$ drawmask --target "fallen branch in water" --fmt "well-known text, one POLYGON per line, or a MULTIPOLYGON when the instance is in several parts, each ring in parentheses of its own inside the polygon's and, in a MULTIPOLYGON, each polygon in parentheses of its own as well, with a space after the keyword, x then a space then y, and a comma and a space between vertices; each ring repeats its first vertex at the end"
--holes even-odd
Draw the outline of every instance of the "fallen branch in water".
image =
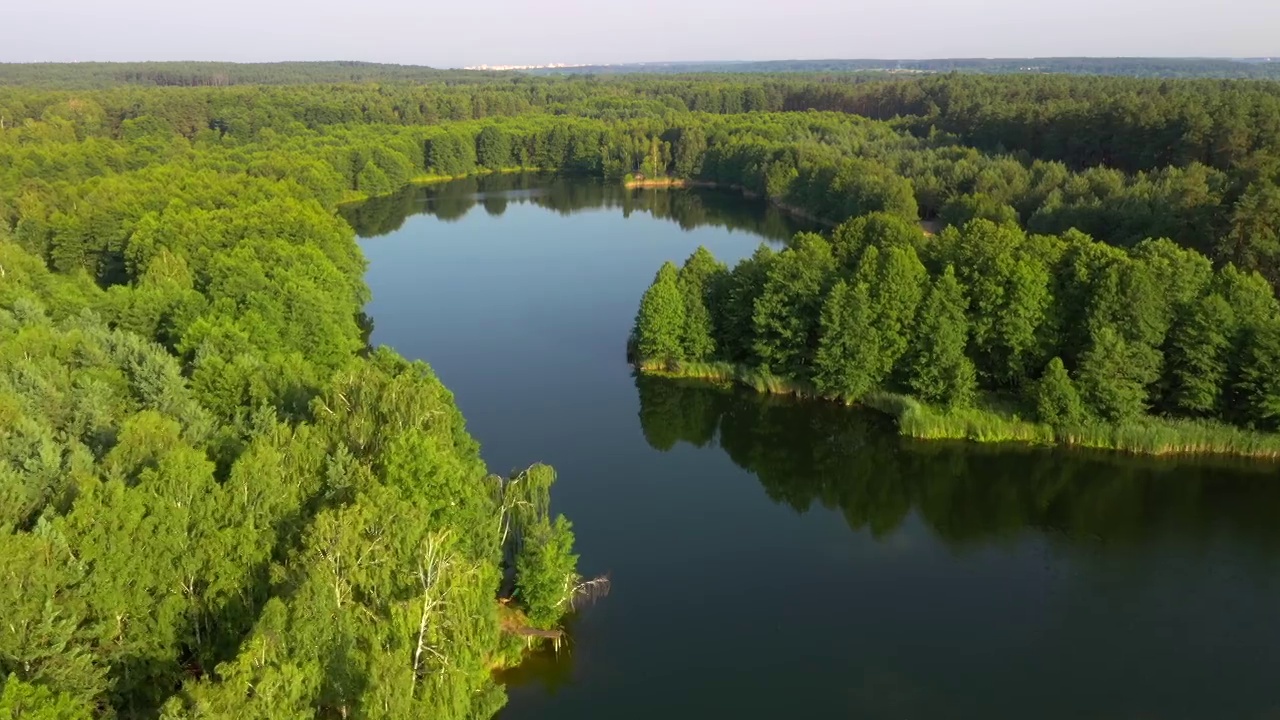
POLYGON ((573 609, 579 609, 584 606, 593 603, 609 594, 611 587, 611 582, 609 577, 606 573, 591 580, 580 582, 573 587, 565 599, 573 609))

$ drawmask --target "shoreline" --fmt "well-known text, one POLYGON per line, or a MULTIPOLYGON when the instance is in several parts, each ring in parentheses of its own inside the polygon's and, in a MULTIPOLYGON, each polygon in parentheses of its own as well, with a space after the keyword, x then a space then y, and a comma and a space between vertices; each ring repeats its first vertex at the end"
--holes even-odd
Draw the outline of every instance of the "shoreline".
POLYGON ((724 184, 708 181, 677 178, 657 178, 641 180, 623 180, 623 186, 628 189, 682 189, 697 188, 736 191, 745 198, 753 200, 763 199, 770 205, 790 215, 826 228, 835 228, 838 223, 814 215, 797 206, 788 204, 771 197, 766 197, 737 184, 724 184))
MULTIPOLYGON (((622 186, 627 189, 688 189, 695 188, 734 191, 751 200, 763 200, 773 207, 791 216, 828 229, 836 227, 839 223, 815 215, 798 206, 786 203, 750 190, 738 184, 725 184, 709 181, 678 178, 656 178, 641 180, 623 180, 622 186)), ((336 206, 341 207, 359 204, 380 197, 388 197, 410 186, 427 186, 475 177, 498 174, 515 174, 529 172, 543 173, 550 172, 539 168, 514 167, 497 170, 485 170, 456 175, 445 175, 423 174, 412 177, 404 185, 389 193, 371 195, 355 190, 349 190, 337 201, 336 206)), ((919 220, 922 233, 929 235, 937 231, 931 225, 937 221, 919 220)))
POLYGON ((422 174, 411 177, 402 185, 390 192, 376 195, 372 195, 356 190, 348 190, 336 204, 340 207, 363 203, 375 198, 389 197, 398 193, 409 187, 418 187, 439 184, 476 177, 495 175, 543 172, 537 168, 511 167, 494 170, 478 170, 474 172, 455 175, 422 174))
POLYGON ((1206 421, 1174 420, 1152 416, 1119 425, 1104 423, 1078 427, 1055 429, 1046 424, 1018 418, 989 407, 977 406, 952 410, 936 409, 910 396, 877 390, 858 400, 820 395, 811 385, 726 363, 688 363, 672 368, 651 363, 632 363, 637 373, 718 385, 746 387, 757 392, 830 402, 877 411, 893 419, 901 436, 924 441, 965 441, 984 445, 1009 444, 1111 452, 1167 459, 1203 457, 1232 457, 1271 462, 1280 461, 1280 434, 1264 433, 1206 421))

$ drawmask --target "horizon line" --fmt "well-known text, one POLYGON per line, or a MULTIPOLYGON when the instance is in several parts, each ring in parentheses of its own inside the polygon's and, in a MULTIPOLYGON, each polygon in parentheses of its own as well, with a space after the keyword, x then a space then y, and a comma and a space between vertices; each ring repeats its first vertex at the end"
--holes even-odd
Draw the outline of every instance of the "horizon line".
POLYGON ((565 69, 591 67, 722 64, 752 64, 798 62, 898 62, 980 61, 1059 60, 1178 60, 1261 61, 1280 62, 1280 52, 1269 55, 1115 55, 972 56, 902 57, 786 57, 763 59, 657 60, 570 62, 557 61, 484 63, 465 65, 439 65, 336 58, 323 59, 271 60, 164 59, 130 60, 0 60, 0 65, 85 65, 164 64, 199 63, 237 65, 263 65, 333 63, 392 66, 446 70, 469 70, 489 68, 565 69))

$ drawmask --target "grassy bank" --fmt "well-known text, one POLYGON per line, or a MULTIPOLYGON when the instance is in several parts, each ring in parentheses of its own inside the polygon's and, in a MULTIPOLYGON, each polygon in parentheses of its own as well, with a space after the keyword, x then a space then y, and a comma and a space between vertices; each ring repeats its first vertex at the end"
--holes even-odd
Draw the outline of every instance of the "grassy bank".
POLYGON ((409 184, 419 186, 437 184, 479 176, 492 175, 498 175, 542 172, 538 168, 514 167, 508 167, 495 170, 481 169, 474 172, 455 175, 425 174, 416 175, 408 180, 409 184))
POLYGON ((742 385, 763 393, 813 398, 821 397, 811 384, 725 362, 682 362, 674 365, 646 362, 638 365, 636 369, 646 374, 665 377, 696 380, 723 386, 742 385))
MULTIPOLYGON (((699 188, 720 189, 736 191, 749 199, 761 199, 762 195, 747 189, 740 185, 726 185, 710 181, 694 180, 673 177, 636 179, 628 175, 623 181, 623 186, 629 189, 644 188, 672 188, 676 189, 699 188)), ((824 218, 814 215, 801 207, 784 203, 774 197, 768 197, 767 202, 785 213, 824 227, 833 227, 837 224, 824 218)))
POLYGON ((429 173, 421 174, 409 178, 406 184, 384 194, 374 195, 357 190, 346 190, 337 204, 341 206, 362 203, 374 197, 383 197, 396 194, 401 191, 407 186, 424 186, 444 183, 473 177, 498 174, 510 174, 543 172, 537 168, 510 167, 497 170, 484 169, 469 173, 454 175, 433 174, 429 173))
POLYGON ((946 410, 928 406, 910 397, 888 393, 876 393, 863 400, 865 405, 884 411, 895 417, 903 435, 924 440, 961 439, 979 442, 1021 442, 1058 445, 1162 456, 1189 455, 1231 455, 1280 460, 1280 435, 1249 430, 1214 421, 1163 418, 1151 416, 1138 420, 1116 424, 1100 422, 1057 428, 1023 419, 1009 410, 984 404, 964 409, 946 410))
MULTIPOLYGON (((1020 417, 1015 408, 988 397, 971 408, 945 409, 930 406, 906 395, 877 391, 860 399, 823 398, 848 405, 860 405, 887 414, 895 420, 901 435, 922 440, 960 440, 981 443, 1015 443, 1064 446, 1156 456, 1226 455, 1273 460, 1280 460, 1280 434, 1253 431, 1211 421, 1151 417, 1119 424, 1099 422, 1071 427, 1056 428, 1020 417)), ((638 366, 640 373, 746 386, 760 392, 816 398, 821 397, 811 385, 727 363, 682 363, 666 366, 649 363, 638 366)))
POLYGON ((716 183, 711 182, 691 180, 680 178, 659 178, 637 179, 628 176, 623 182, 624 187, 629 189, 640 188, 686 188, 697 187, 710 188, 717 187, 716 183))

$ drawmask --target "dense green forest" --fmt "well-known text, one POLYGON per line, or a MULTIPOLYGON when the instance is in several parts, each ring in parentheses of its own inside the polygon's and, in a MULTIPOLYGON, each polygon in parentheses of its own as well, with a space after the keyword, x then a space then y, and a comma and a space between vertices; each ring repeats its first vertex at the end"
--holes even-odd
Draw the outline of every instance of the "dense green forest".
POLYGON ((57 110, 0 132, 4 170, 0 184, 0 378, 0 607, 0 715, 27 718, 154 717, 489 717, 505 700, 490 671, 517 661, 525 646, 524 628, 555 628, 573 603, 577 584, 572 529, 548 510, 552 469, 538 465, 500 477, 487 471, 450 395, 427 366, 366 346, 364 265, 351 229, 334 211, 345 182, 326 161, 273 146, 272 131, 240 137, 208 128, 192 139, 154 114, 125 119, 117 132, 95 123, 97 109, 67 97, 57 110))
MULTIPOLYGON (((73 179, 165 162, 181 151, 197 164, 218 153, 239 163, 252 152, 259 172, 283 173, 306 164, 310 186, 329 196, 382 195, 419 175, 460 175, 501 166, 521 166, 614 177, 636 172, 735 184, 837 222, 872 208, 955 222, 974 216, 1015 220, 1036 233, 1058 233, 1073 227, 1108 242, 1130 245, 1148 237, 1166 237, 1222 261, 1280 280, 1280 189, 1280 84, 1212 81, 1163 81, 1055 76, 947 76, 893 82, 841 82, 676 78, 538 80, 529 78, 475 85, 368 85, 162 89, 122 88, 74 93, 0 88, 0 121, 14 132, 5 134, 6 182, 73 179), (850 118, 849 114, 890 121, 883 125, 850 118), (168 144, 175 134, 187 142, 186 149, 168 144), (795 112, 813 109, 840 113, 823 115, 795 112), (145 154, 136 145, 150 137, 145 154)), ((12 200, 0 208, 15 222, 12 200)))
MULTIPOLYGON (((571 526, 549 512, 549 467, 491 475, 449 394, 426 366, 368 346, 364 265, 350 226, 385 227, 411 183, 524 169, 609 180, 672 178, 738 188, 834 228, 828 236, 802 234, 783 252, 765 251, 731 271, 700 252, 683 269, 663 268, 641 314, 637 349, 666 368, 718 361, 782 376, 842 398, 899 388, 930 403, 908 407, 917 423, 950 422, 962 409, 998 403, 1044 421, 1025 432, 1060 435, 1121 429, 1201 434, 1264 454, 1280 419, 1280 334, 1273 288, 1280 280, 1280 86, 1269 83, 955 74, 914 78, 719 75, 633 78, 381 77, 375 68, 233 68, 231 87, 142 87, 149 84, 215 85, 201 66, 127 78, 93 67, 33 86, 0 86, 0 524, 5 622, 0 628, 0 711, 24 717, 489 717, 504 699, 489 670, 518 661, 522 627, 555 628, 578 596, 571 526), (332 78, 344 84, 286 84, 332 78)), ((715 209, 673 204, 635 209, 672 216, 715 209)), ((475 199, 459 196, 437 211, 462 212, 475 199)))
POLYGON ((762 389, 817 395, 884 408, 898 416, 904 432, 922 437, 1049 441, 1156 453, 1219 452, 1276 456, 1280 448, 1280 385, 1274 372, 1280 359, 1280 305, 1265 280, 1227 264, 1215 270, 1207 258, 1161 238, 1118 249, 1073 230, 1060 235, 1029 234, 1014 224, 975 219, 931 237, 897 216, 874 212, 839 225, 828 238, 803 232, 778 254, 765 245, 730 271, 702 248, 679 267, 665 263, 641 301, 630 345, 644 370, 715 379, 741 379, 762 389))

